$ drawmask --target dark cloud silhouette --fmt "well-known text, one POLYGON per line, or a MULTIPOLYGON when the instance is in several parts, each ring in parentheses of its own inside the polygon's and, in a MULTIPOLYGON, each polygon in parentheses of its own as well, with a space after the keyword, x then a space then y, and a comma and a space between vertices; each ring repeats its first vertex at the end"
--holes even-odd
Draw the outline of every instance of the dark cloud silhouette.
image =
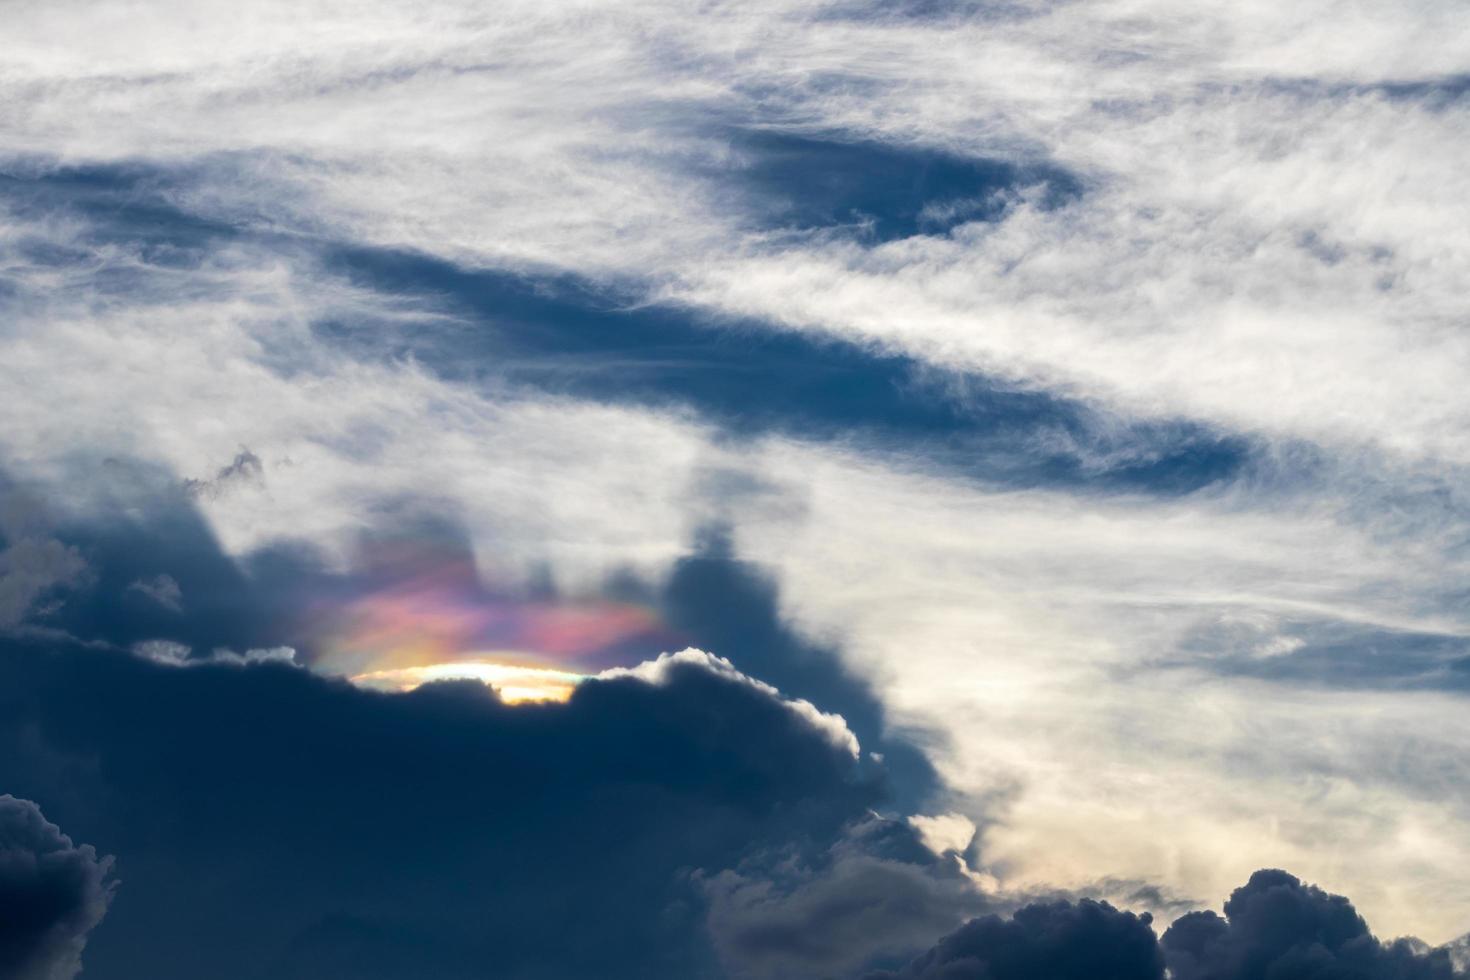
MULTIPOLYGON (((722 975, 704 926, 705 883, 757 855, 788 847, 795 861, 816 867, 839 840, 855 858, 866 849, 851 827, 866 821, 883 796, 879 772, 826 726, 741 675, 688 662, 665 662, 657 683, 630 677, 584 684, 567 705, 505 706, 480 684, 431 685, 402 696, 368 692, 282 664, 206 664, 186 671, 124 654, 11 645, 0 652, 0 784, 43 802, 71 831, 116 855, 128 889, 93 939, 86 976, 100 980, 296 977, 712 977, 722 975)), ((904 864, 903 850, 874 841, 866 850, 874 860, 904 864)), ((911 839, 907 857, 921 873, 926 860, 911 839)))
POLYGON ((1166 966, 1169 980, 1462 980, 1467 975, 1457 971, 1451 948, 1430 949, 1415 939, 1377 940, 1347 898, 1330 894, 1281 870, 1260 870, 1224 904, 1224 917, 1212 911, 1189 912, 1177 919, 1157 942, 1147 914, 1139 916, 1091 899, 1061 900, 1025 906, 1008 919, 992 914, 973 920, 939 942, 932 950, 898 971, 869 974, 871 980, 1163 980, 1166 966))
MULTIPOLYGON (((149 471, 122 473, 129 468, 114 463, 115 477, 143 485, 127 495, 129 506, 85 523, 60 524, 52 544, 87 569, 86 580, 68 591, 46 620, 79 640, 128 649, 177 650, 178 655, 207 660, 218 650, 296 650, 299 663, 310 664, 317 654, 310 631, 301 627, 313 608, 336 597, 352 597, 367 588, 389 586, 423 569, 363 560, 350 572, 328 570, 311 551, 281 545, 235 559, 225 553, 189 495, 165 474, 149 471)), ((661 583, 624 576, 607 584, 608 596, 658 608, 664 628, 623 638, 597 653, 597 665, 634 663, 686 645, 719 652, 747 673, 843 716, 867 749, 882 754, 895 804, 908 811, 927 805, 938 784, 923 751, 890 729, 878 697, 865 681, 850 672, 836 650, 804 641, 780 620, 778 590, 760 568, 738 557, 725 530, 714 526, 700 533, 690 551, 661 583)), ((384 514, 385 528, 362 536, 360 556, 413 557, 422 551, 441 564, 459 564, 473 577, 475 561, 467 533, 453 522, 405 505, 406 514, 384 514)), ((522 596, 495 592, 473 579, 462 583, 467 594, 480 594, 486 603, 518 597, 557 600, 553 586, 531 584, 522 596)))
POLYGON ((871 974, 866 980, 1163 980, 1164 962, 1147 915, 1140 916, 1088 898, 1073 903, 1065 900, 1027 905, 1008 918, 990 915, 975 919, 940 941, 933 949, 899 971, 871 974))
POLYGON ((55 825, 48 822, 34 802, 0 794, 0 976, 10 980, 69 980, 81 970, 81 956, 90 932, 106 914, 113 887, 109 880, 111 858, 100 858, 91 845, 76 845, 55 825))
POLYGON ((847 976, 864 967, 904 960, 967 917, 983 911, 988 901, 966 876, 955 855, 938 856, 924 847, 905 823, 876 817, 854 826, 827 850, 805 856, 788 847, 752 856, 738 868, 722 872, 703 881, 709 905, 707 924, 729 976, 754 980, 791 980, 830 975, 847 976))
POLYGON ((1375 938, 1347 898, 1328 893, 1281 870, 1260 870, 1224 904, 1224 918, 1211 911, 1193 912, 1175 921, 1161 939, 1173 980, 1450 980, 1458 976, 1446 950, 1425 951, 1422 945, 1405 939, 1384 943, 1375 938))
POLYGON ((938 777, 920 748, 891 732, 878 696, 865 681, 853 675, 836 650, 803 641, 780 620, 778 589, 759 567, 738 558, 725 530, 710 527, 701 535, 692 554, 677 562, 665 586, 647 598, 659 604, 671 625, 697 647, 721 652, 746 672, 770 682, 789 695, 807 699, 843 716, 867 749, 881 753, 897 804, 908 812, 928 805, 938 786, 938 777))

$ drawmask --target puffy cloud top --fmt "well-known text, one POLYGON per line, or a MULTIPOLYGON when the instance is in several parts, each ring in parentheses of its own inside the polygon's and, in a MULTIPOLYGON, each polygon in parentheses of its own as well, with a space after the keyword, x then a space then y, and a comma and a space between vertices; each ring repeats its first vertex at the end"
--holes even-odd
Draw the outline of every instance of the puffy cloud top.
POLYGON ((108 881, 112 858, 99 858, 92 846, 78 845, 47 820, 34 802, 0 794, 0 975, 10 980, 68 980, 81 970, 81 956, 89 932, 105 916, 114 886, 108 881))
MULTIPOLYGON (((0 784, 49 802, 65 825, 127 862, 129 890, 89 955, 88 977, 97 980, 256 980, 263 977, 506 978, 717 976, 704 940, 695 872, 734 868, 752 848, 835 840, 883 799, 879 776, 773 690, 703 655, 668 658, 657 669, 585 683, 566 704, 507 706, 478 682, 435 683, 406 694, 378 694, 277 662, 208 662, 186 670, 142 656, 0 645, 0 784)), ((76 889, 90 882, 91 916, 59 917, 62 941, 81 936, 101 913, 99 886, 74 857, 76 889)))
POLYGON ((1009 920, 993 914, 972 920, 900 972, 872 974, 867 980, 1090 980, 1163 980, 1165 964, 1150 926, 1151 917, 1121 911, 1104 902, 1083 899, 1076 903, 1065 901, 1032 904, 1018 910, 1009 920))
POLYGON ((1450 980, 1458 975, 1445 950, 1425 951, 1410 939, 1382 943, 1369 932, 1368 926, 1347 898, 1328 893, 1281 870, 1259 870, 1225 902, 1223 918, 1212 911, 1190 913, 1173 923, 1162 939, 1171 975, 1176 980, 1377 980, 1450 980))

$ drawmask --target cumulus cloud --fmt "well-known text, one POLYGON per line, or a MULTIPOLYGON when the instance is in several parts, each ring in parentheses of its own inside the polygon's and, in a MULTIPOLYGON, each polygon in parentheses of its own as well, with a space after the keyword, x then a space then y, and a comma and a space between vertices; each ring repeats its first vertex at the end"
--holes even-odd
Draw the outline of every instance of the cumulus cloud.
POLYGON ((974 920, 944 938, 931 950, 899 971, 871 974, 866 980, 1031 980, 1040 976, 1060 980, 1163 980, 1165 966, 1147 915, 1141 917, 1088 898, 1076 902, 1060 901, 1027 905, 1006 918, 993 914, 974 920))
MULTIPOLYGON (((647 683, 663 685, 680 672, 694 666, 739 683, 748 685, 768 696, 779 698, 779 693, 773 686, 739 672, 728 659, 691 648, 676 652, 660 654, 656 659, 642 663, 632 668, 612 668, 598 676, 602 679, 615 679, 621 677, 634 677, 647 683)), ((814 729, 821 732, 835 745, 844 749, 856 760, 860 751, 858 741, 840 716, 823 712, 804 699, 781 699, 784 706, 814 729)))
POLYGON ((813 855, 789 849, 749 856, 741 865, 700 879, 709 908, 705 920, 729 976, 755 980, 848 975, 877 961, 891 961, 915 953, 963 918, 985 909, 990 901, 960 859, 929 854, 910 826, 873 816, 852 826, 837 842, 813 855))
POLYGON ((1278 869, 1257 871, 1224 905, 1224 918, 1212 911, 1193 912, 1174 922, 1161 938, 1171 976, 1180 980, 1244 980, 1261 977, 1323 978, 1349 976, 1371 980, 1451 980, 1460 976, 1447 949, 1428 950, 1422 943, 1401 939, 1386 943, 1376 938, 1347 898, 1328 893, 1278 869))
MULTIPOLYGON (((407 694, 376 693, 274 662, 179 667, 90 651, 9 646, 0 655, 0 781, 55 803, 60 820, 115 852, 128 869, 127 916, 115 916, 90 949, 87 977, 238 978, 357 975, 426 977, 715 976, 698 883, 790 844, 818 854, 846 837, 883 799, 880 775, 772 692, 702 657, 664 663, 656 683, 631 674, 585 682, 566 704, 506 706, 480 683, 432 683, 407 694)), ((914 842, 911 857, 888 853, 890 866, 934 857, 914 842)))
POLYGON ((1449 948, 1433 949, 1413 938, 1382 942, 1373 936, 1348 899, 1327 893, 1280 870, 1259 870, 1224 903, 1224 918, 1210 910, 1181 915, 1157 940, 1148 913, 1139 916, 1090 899, 1034 903, 1017 909, 1011 916, 988 915, 969 922, 899 971, 870 974, 868 980, 1025 980, 1029 978, 1115 978, 1119 980, 1161 980, 1165 975, 1178 980, 1246 980, 1354 977, 1363 980, 1457 980, 1461 977, 1449 948))
POLYGON ((76 845, 55 825, 48 822, 34 802, 0 794, 0 973, 11 980, 70 980, 82 970, 82 954, 90 932, 105 916, 115 887, 110 877, 112 858, 99 857, 91 845, 76 845))

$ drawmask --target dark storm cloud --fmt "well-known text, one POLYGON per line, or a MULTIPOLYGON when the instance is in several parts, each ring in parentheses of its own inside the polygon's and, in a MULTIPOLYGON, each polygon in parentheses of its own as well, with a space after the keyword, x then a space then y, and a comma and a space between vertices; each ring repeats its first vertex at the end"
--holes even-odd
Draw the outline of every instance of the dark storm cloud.
POLYGON ((1262 870, 1254 873, 1248 883, 1234 892, 1224 906, 1224 917, 1210 911, 1190 913, 1176 921, 1163 936, 1162 943, 1173 980, 1452 980, 1458 976, 1446 950, 1427 950, 1407 939, 1384 943, 1375 938, 1347 898, 1330 894, 1280 870, 1262 870))
MULTIPOLYGON (((116 855, 128 889, 92 942, 88 978, 420 977, 694 977, 719 975, 703 932, 701 881, 775 847, 818 856, 865 819, 883 796, 876 771, 759 687, 692 665, 674 665, 662 686, 628 678, 584 685, 568 705, 505 707, 480 685, 432 685, 407 695, 376 695, 281 665, 165 667, 122 654, 9 646, 0 656, 0 785, 38 800, 71 831, 116 855)), ((880 860, 903 863, 896 851, 873 847, 880 860)))
MULTIPOLYGON (((36 526, 46 525, 51 546, 87 569, 86 581, 58 596, 45 622, 79 640, 127 649, 156 640, 182 645, 203 661, 219 650, 294 648, 304 664, 320 654, 302 625, 318 605, 394 584, 423 570, 367 561, 372 555, 402 556, 410 547, 430 550, 438 563, 475 567, 468 535, 454 523, 405 504, 404 512, 380 515, 387 528, 363 535, 358 552, 365 558, 351 572, 329 571, 312 552, 283 545, 258 551, 238 560, 225 554, 188 493, 166 475, 113 465, 115 478, 143 484, 126 506, 86 522, 56 523, 33 503, 36 526)), ((686 645, 720 653, 746 673, 843 716, 866 749, 883 755, 896 805, 908 810, 924 806, 938 786, 934 772, 920 748, 891 730, 876 692, 843 664, 838 651, 804 641, 780 620, 778 591, 761 569, 735 555, 726 532, 716 528, 703 532, 662 583, 626 577, 608 583, 608 596, 656 608, 662 628, 628 637, 598 652, 598 663, 634 663, 686 645)), ((548 583, 532 583, 521 598, 556 601, 556 589, 548 583)), ((473 581, 464 583, 489 603, 506 599, 473 581)))
POLYGON ((1077 902, 1059 901, 1033 904, 1017 910, 1011 918, 990 915, 975 919, 940 941, 931 951, 897 972, 872 973, 866 980, 1087 980, 1164 980, 1164 962, 1147 917, 1121 911, 1106 903, 1083 899, 1077 902))
POLYGON ((882 754, 897 804, 907 812, 924 807, 938 787, 937 776, 923 751, 890 729, 879 697, 869 684, 852 674, 837 651, 804 641, 780 620, 777 588, 760 569, 736 556, 726 534, 715 528, 702 535, 693 553, 677 562, 662 590, 638 590, 661 608, 667 621, 696 647, 719 652, 747 673, 766 680, 790 696, 801 697, 843 716, 866 749, 882 754))
POLYGON ((974 886, 953 855, 936 855, 923 846, 906 824, 876 817, 854 826, 832 846, 816 854, 801 855, 786 847, 750 856, 739 867, 706 878, 702 884, 710 906, 706 924, 730 976, 755 980, 794 980, 826 975, 846 976, 863 967, 904 961, 965 917, 983 911, 988 901, 974 886))
POLYGON ((1224 917, 1212 911, 1189 912, 1177 919, 1157 941, 1148 919, 1093 900, 1043 902, 1023 907, 1007 918, 992 914, 970 921, 902 970, 870 974, 870 980, 1163 980, 1166 966, 1170 980, 1463 980, 1446 948, 1432 949, 1415 940, 1378 941, 1346 897, 1331 895, 1280 870, 1260 870, 1224 904, 1224 917))
MULTIPOLYGON (((380 730, 360 747, 363 760, 387 752, 386 779, 418 752, 437 756, 443 746, 395 737, 405 702, 366 696, 312 679, 267 681, 216 650, 301 643, 290 627, 314 601, 393 581, 394 568, 366 566, 346 575, 326 573, 308 554, 259 553, 238 564, 223 554, 179 485, 154 473, 126 517, 58 529, 95 568, 88 587, 71 593, 53 617, 74 635, 114 648, 158 646, 156 671, 114 653, 94 662, 65 655, 11 663, 16 692, 49 675, 56 685, 35 698, 0 699, 0 713, 52 718, 40 752, 19 752, 10 769, 32 767, 28 792, 61 792, 51 770, 101 750, 108 770, 131 767, 150 778, 77 784, 95 829, 128 870, 131 899, 100 948, 102 957, 151 955, 133 939, 170 915, 165 899, 177 860, 189 860, 251 881, 271 865, 245 867, 258 841, 210 808, 204 820, 185 808, 205 805, 184 784, 207 796, 214 779, 264 787, 263 798, 234 815, 251 822, 288 809, 338 847, 338 862, 361 860, 362 834, 337 834, 321 815, 343 793, 358 801, 369 777, 332 778, 345 764, 335 753, 315 752, 325 776, 309 793, 292 790, 293 773, 270 773, 271 758, 294 754, 276 741, 283 733, 337 726, 353 705, 363 716, 349 727, 380 730), (182 734, 192 752, 165 749, 172 736, 136 727, 127 708, 86 708, 114 697, 160 712, 157 723, 182 734), (167 677, 189 646, 202 674, 217 678, 197 699, 167 677), (213 854, 191 828, 202 826, 239 844, 213 854), (66 750, 55 746, 110 715, 111 723, 66 750), (159 603, 140 583, 173 598, 172 584, 188 602, 159 603), (96 796, 126 805, 121 814, 95 806, 96 796), (256 760, 252 748, 257 717, 265 728, 256 760), (179 829, 154 836, 144 830, 154 821, 179 829), (85 680, 108 674, 122 678, 91 689, 85 680), (67 676, 21 670, 42 663, 67 676)), ((791 976, 911 954, 975 909, 972 890, 952 859, 936 860, 907 825, 873 816, 868 807, 892 800, 907 809, 926 801, 938 785, 923 753, 888 731, 876 694, 843 668, 835 651, 801 642, 780 622, 776 589, 755 567, 738 559, 723 534, 711 531, 661 585, 629 579, 611 584, 612 594, 653 606, 681 641, 728 653, 739 668, 850 719, 865 748, 882 753, 894 786, 879 792, 870 760, 794 772, 783 737, 752 741, 745 731, 770 732, 768 720, 723 718, 718 695, 645 743, 663 755, 702 736, 739 757, 767 761, 792 777, 774 793, 804 802, 759 830, 757 820, 736 819, 718 844, 708 813, 761 796, 749 779, 722 802, 706 800, 679 815, 660 791, 630 791, 608 765, 610 787, 589 786, 577 799, 518 800, 450 779, 412 793, 422 806, 444 807, 457 794, 468 794, 452 817, 436 818, 446 851, 463 846, 462 820, 505 838, 495 823, 465 812, 484 805, 575 841, 589 838, 573 815, 600 826, 610 815, 600 797, 613 796, 625 839, 598 834, 599 847, 629 850, 651 865, 640 879, 654 905, 639 908, 624 894, 618 907, 666 923, 664 932, 641 932, 647 953, 625 953, 633 976, 662 951, 689 977, 716 970, 715 957, 749 977, 791 976), (704 856, 697 861, 657 842, 662 833, 704 856)), ((484 976, 486 946, 508 941, 469 923, 450 929, 420 922, 417 913, 371 914, 311 879, 303 883, 294 930, 276 922, 279 949, 269 967, 280 976, 484 976)), ((529 867, 486 887, 480 900, 491 904, 529 888, 527 903, 569 886, 600 906, 605 875, 557 863, 559 843, 522 830, 515 839, 522 852, 547 849, 546 882, 528 885, 529 867)), ((587 752, 579 738, 615 747, 631 737, 614 712, 550 748, 533 737, 519 744, 520 768, 545 766, 551 774, 587 752)), ((402 530, 446 560, 471 557, 462 535, 452 524, 421 521, 402 530)), ((221 919, 251 921, 257 896, 240 895, 215 909, 221 919)), ((627 641, 617 656, 629 663, 658 653, 652 637, 627 641)), ((727 763, 686 758, 676 769, 735 777, 727 763)), ((699 702, 697 678, 685 676, 664 697, 699 702)), ((732 694, 735 702, 769 703, 769 698, 746 689, 732 694)), ((216 926, 198 926, 211 943, 233 941, 216 926)), ((441 738, 453 740, 464 719, 445 718, 441 738)), ((424 702, 422 724, 432 727, 435 705, 460 701, 424 702)), ((437 885, 414 878, 416 892, 437 894, 437 885)), ((591 869, 608 859, 578 848, 591 869)), ((192 960, 201 971, 209 958, 202 947, 192 960)), ((548 927, 521 923, 525 937, 548 927)), ((478 860, 498 865, 492 849, 478 860)))
POLYGON ((109 880, 111 858, 100 858, 90 845, 77 845, 55 825, 48 822, 34 802, 0 794, 0 976, 8 980, 70 980, 81 968, 81 957, 88 935, 106 913, 114 885, 109 880))
POLYGON ((13 567, 17 544, 25 546, 20 555, 49 555, 45 616, 31 615, 31 625, 48 627, 83 641, 124 648, 145 640, 166 639, 191 647, 203 655, 218 647, 260 648, 287 645, 294 616, 311 595, 319 595, 329 579, 312 556, 285 546, 258 552, 241 565, 225 554, 196 508, 194 499, 175 477, 146 466, 111 461, 97 470, 97 479, 114 482, 120 503, 81 518, 46 512, 38 496, 0 480, 0 506, 23 505, 30 515, 22 528, 1 542, 10 548, 0 553, 0 612, 12 608, 4 597, 23 594, 36 604, 37 561, 28 561, 20 576, 13 567), (57 582, 58 562, 66 582, 57 582))

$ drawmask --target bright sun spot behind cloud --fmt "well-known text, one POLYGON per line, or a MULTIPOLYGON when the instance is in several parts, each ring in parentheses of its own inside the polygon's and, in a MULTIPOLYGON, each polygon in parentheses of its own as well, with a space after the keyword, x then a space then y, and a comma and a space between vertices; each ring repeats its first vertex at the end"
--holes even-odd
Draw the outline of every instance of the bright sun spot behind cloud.
POLYGON ((479 681, 494 689, 503 702, 512 703, 551 701, 563 702, 569 699, 574 689, 587 675, 549 668, 520 665, 487 658, 372 671, 350 677, 352 682, 361 686, 388 691, 408 691, 430 682, 468 680, 479 681))

